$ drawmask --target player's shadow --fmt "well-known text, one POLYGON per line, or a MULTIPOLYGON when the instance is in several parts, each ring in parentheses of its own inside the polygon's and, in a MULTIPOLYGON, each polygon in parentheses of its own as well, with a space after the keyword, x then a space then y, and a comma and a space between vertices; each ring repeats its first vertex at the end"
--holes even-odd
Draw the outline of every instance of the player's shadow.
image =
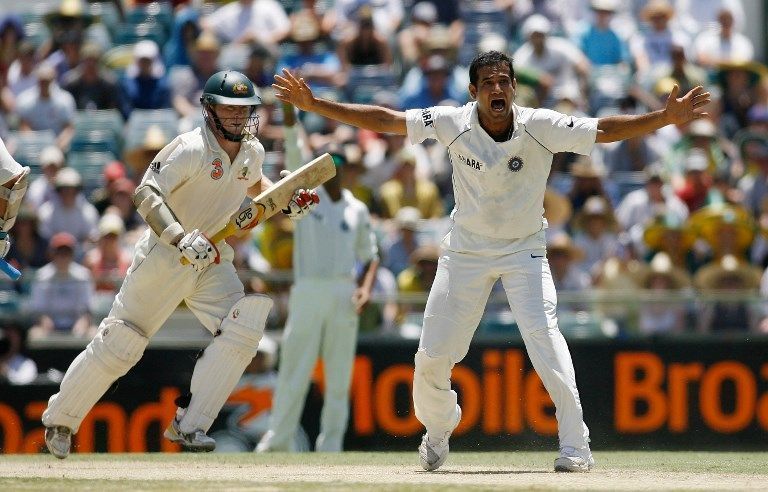
POLYGON ((553 472, 546 470, 474 470, 470 471, 454 470, 439 470, 430 472, 424 471, 423 473, 443 474, 450 475, 507 475, 530 474, 549 474, 553 472))

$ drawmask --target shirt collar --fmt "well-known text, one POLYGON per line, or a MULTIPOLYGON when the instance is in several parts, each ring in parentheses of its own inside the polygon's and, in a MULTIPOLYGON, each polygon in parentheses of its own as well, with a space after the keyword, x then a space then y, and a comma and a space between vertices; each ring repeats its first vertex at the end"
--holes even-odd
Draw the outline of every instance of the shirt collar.
MULTIPOLYGON (((464 130, 469 130, 474 126, 479 129, 485 131, 480 125, 479 121, 478 108, 477 101, 471 103, 472 105, 470 117, 466 123, 464 130)), ((520 109, 517 105, 513 103, 512 105, 513 115, 513 127, 512 134, 513 136, 517 133, 519 126, 520 109)))

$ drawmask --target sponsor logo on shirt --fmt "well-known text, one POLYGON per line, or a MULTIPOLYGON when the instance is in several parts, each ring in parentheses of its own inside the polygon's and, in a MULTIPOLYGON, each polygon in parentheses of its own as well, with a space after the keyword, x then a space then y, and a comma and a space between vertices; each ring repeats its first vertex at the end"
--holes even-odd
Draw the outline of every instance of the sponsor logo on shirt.
POLYGON ((523 167, 523 161, 519 156, 515 156, 510 159, 508 163, 508 167, 512 172, 516 172, 520 171, 523 167))
POLYGON ((422 120, 425 127, 434 127, 434 120, 431 112, 429 108, 424 108, 426 109, 422 109, 422 120))
POLYGON ((223 175, 223 167, 221 159, 217 158, 212 161, 211 166, 212 164, 213 168, 210 174, 212 179, 216 180, 220 179, 223 175))
POLYGON ((154 173, 160 173, 161 165, 162 164, 158 161, 154 161, 156 162, 152 162, 149 167, 154 173))
POLYGON ((246 166, 241 169, 237 178, 239 180, 245 180, 249 179, 250 169, 250 168, 246 166))
POLYGON ((475 159, 464 156, 460 154, 457 154, 458 158, 466 165, 471 168, 478 171, 485 172, 485 164, 482 162, 475 159))

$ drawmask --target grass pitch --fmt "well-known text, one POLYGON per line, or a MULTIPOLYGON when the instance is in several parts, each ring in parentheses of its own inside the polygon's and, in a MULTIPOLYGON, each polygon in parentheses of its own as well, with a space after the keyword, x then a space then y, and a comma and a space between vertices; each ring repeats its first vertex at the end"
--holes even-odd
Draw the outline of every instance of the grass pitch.
POLYGON ((589 474, 553 473, 552 466, 556 454, 552 452, 452 453, 443 467, 435 473, 424 472, 419 465, 417 453, 263 454, 74 454, 62 462, 49 455, 7 455, 0 457, 0 490, 62 489, 97 490, 363 490, 389 491, 462 490, 558 489, 649 490, 768 489, 767 453, 655 452, 598 452, 594 453, 598 466, 589 474))

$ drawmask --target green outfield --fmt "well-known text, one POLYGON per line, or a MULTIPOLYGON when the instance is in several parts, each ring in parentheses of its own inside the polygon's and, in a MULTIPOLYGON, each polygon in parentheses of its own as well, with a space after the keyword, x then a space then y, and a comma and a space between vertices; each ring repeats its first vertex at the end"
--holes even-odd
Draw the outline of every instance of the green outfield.
POLYGON ((75 454, 62 462, 48 455, 7 455, 0 458, 0 490, 62 489, 111 490, 208 490, 212 489, 241 490, 413 490, 564 489, 643 490, 765 489, 768 484, 768 453, 656 452, 602 452, 596 451, 597 466, 590 474, 562 474, 551 471, 555 454, 550 452, 452 453, 447 462, 438 472, 428 473, 420 470, 416 453, 271 454, 75 454))

